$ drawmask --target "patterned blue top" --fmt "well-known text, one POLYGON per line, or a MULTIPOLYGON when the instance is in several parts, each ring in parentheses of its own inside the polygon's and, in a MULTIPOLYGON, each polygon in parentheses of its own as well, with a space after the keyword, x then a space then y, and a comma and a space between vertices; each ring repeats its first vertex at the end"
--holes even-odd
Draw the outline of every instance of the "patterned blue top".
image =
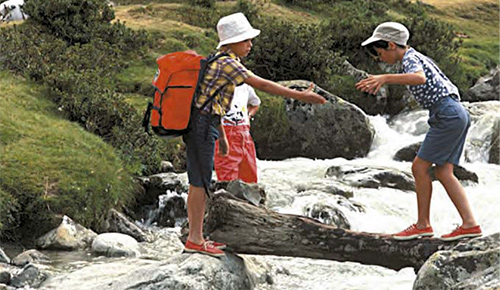
POLYGON ((409 48, 402 59, 403 71, 405 73, 414 73, 420 71, 424 72, 426 79, 426 83, 422 85, 407 86, 409 90, 417 101, 423 108, 428 109, 436 102, 447 96, 451 96, 459 101, 460 98, 458 89, 439 68, 431 59, 420 53, 413 48, 409 48))

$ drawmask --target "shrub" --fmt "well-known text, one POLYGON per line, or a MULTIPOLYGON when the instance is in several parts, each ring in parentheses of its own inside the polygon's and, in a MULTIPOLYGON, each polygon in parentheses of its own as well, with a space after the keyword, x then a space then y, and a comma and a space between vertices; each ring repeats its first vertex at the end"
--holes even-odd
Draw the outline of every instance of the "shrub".
POLYGON ((188 3, 193 6, 197 6, 207 8, 215 8, 216 2, 216 0, 188 0, 188 3))

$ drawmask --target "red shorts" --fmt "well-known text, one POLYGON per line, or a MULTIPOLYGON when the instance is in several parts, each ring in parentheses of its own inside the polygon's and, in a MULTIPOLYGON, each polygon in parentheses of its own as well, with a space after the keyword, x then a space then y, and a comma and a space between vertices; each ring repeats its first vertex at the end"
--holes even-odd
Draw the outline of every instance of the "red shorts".
POLYGON ((218 155, 218 142, 217 140, 215 151, 214 165, 218 181, 229 181, 239 179, 247 183, 257 183, 257 176, 256 153, 254 142, 250 134, 250 125, 245 125, 243 126, 223 126, 229 143, 229 152, 228 156, 222 156, 218 155))

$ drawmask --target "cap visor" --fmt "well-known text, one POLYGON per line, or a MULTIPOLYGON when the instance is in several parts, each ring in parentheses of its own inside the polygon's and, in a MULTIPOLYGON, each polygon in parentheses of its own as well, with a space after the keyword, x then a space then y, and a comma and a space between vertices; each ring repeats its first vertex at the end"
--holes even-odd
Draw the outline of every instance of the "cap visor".
POLYGON ((371 43, 381 40, 381 38, 375 37, 374 38, 373 36, 369 38, 362 43, 361 46, 365 46, 371 43))

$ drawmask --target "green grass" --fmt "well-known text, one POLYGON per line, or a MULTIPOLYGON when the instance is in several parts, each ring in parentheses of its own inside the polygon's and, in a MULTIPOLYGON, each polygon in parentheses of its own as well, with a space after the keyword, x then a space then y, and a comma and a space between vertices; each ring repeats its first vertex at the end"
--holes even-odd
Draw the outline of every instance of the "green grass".
POLYGON ((0 71, 0 169, 0 186, 2 217, 4 212, 13 213, 19 208, 23 211, 15 215, 15 220, 4 221, 0 220, 0 224, 8 222, 10 227, 19 226, 26 230, 47 230, 45 222, 50 222, 52 215, 65 214, 86 226, 98 226, 108 210, 112 207, 119 207, 132 199, 133 183, 130 176, 124 171, 122 163, 115 153, 113 148, 105 143, 98 137, 87 132, 80 125, 66 121, 51 101, 44 97, 42 89, 19 77, 15 77, 6 72, 0 71))

